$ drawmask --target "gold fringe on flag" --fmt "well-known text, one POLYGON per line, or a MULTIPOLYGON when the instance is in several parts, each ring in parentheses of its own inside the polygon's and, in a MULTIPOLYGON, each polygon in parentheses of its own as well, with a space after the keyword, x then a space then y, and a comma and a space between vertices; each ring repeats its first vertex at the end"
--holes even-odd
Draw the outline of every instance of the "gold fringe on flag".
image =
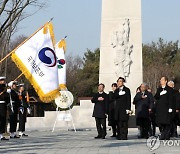
POLYGON ((59 48, 63 48, 65 54, 66 48, 66 43, 65 39, 63 39, 59 42, 58 46, 59 48))
POLYGON ((66 90, 67 89, 66 84, 60 84, 59 86, 61 90, 66 90))
POLYGON ((58 96, 60 95, 59 90, 60 89, 57 89, 53 91, 49 92, 51 93, 44 94, 44 93, 37 83, 35 79, 34 79, 32 75, 25 66, 22 62, 16 55, 15 53, 12 53, 11 59, 12 57, 12 59, 20 70, 23 72, 24 72, 25 77, 28 79, 33 86, 37 93, 41 101, 46 102, 44 103, 48 103, 53 100, 58 96))

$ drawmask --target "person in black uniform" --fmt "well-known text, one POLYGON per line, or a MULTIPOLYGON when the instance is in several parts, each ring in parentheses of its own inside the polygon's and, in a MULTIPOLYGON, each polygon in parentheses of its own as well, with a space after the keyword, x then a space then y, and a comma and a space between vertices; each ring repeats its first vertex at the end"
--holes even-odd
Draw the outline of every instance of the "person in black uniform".
POLYGON ((116 106, 116 102, 114 98, 114 92, 117 88, 117 84, 115 83, 113 83, 111 87, 112 87, 112 91, 109 92, 109 99, 108 110, 109 108, 108 113, 108 125, 112 127, 112 131, 113 135, 110 137, 116 137, 117 127, 117 122, 115 120, 115 113, 114 111, 116 106))
POLYGON ((159 127, 161 132, 160 139, 161 140, 169 140, 170 138, 170 128, 171 118, 172 109, 173 93, 173 89, 168 86, 167 85, 168 80, 165 76, 160 79, 160 87, 158 88, 156 93, 154 97, 156 100, 156 122, 159 127))
POLYGON ((29 108, 29 104, 27 103, 26 96, 26 92, 23 85, 20 85, 19 90, 19 94, 18 92, 20 102, 19 115, 19 127, 18 132, 19 130, 19 135, 20 137, 25 136, 29 136, 23 132, 25 132, 25 127, 26 119, 28 112, 29 108))
POLYGON ((19 97, 16 91, 16 82, 14 81, 12 81, 8 83, 8 86, 11 88, 9 92, 10 100, 9 110, 10 126, 10 138, 18 138, 20 137, 15 134, 17 129, 17 122, 18 114, 18 110, 20 106, 20 102, 19 97))
POLYGON ((118 124, 117 135, 117 139, 120 140, 127 140, 128 130, 128 124, 129 116, 131 108, 131 96, 130 89, 125 86, 124 85, 125 79, 121 77, 119 77, 119 79, 117 81, 118 88, 116 89, 114 93, 114 97, 116 101, 115 116, 115 120, 117 120, 118 124))
POLYGON ((0 140, 9 140, 3 136, 3 133, 5 133, 6 125, 7 108, 7 106, 8 102, 9 104, 9 98, 6 88, 5 77, 0 77, 0 140))
POLYGON ((149 136, 148 134, 150 127, 150 119, 149 114, 151 111, 153 106, 154 100, 152 93, 148 92, 147 90, 147 86, 144 82, 143 84, 141 84, 140 88, 140 92, 139 92, 135 95, 133 103, 135 104, 136 112, 136 122, 139 127, 140 125, 140 134, 139 138, 146 138, 146 140, 149 136))
POLYGON ((107 135, 106 130, 106 115, 108 111, 107 112, 108 108, 108 96, 104 91, 105 85, 101 83, 98 86, 98 93, 96 93, 93 97, 91 101, 92 101, 93 104, 94 102, 94 106, 93 115, 91 116, 95 117, 97 132, 98 132, 98 136, 94 138, 96 139, 100 138, 105 139, 106 133, 107 135))

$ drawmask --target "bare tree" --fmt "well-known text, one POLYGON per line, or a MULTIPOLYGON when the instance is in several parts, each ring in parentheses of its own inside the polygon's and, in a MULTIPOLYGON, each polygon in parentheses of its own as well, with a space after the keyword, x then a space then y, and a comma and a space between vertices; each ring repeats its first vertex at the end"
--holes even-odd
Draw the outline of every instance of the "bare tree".
MULTIPOLYGON (((1 1, 0 2, 0 53, 0 59, 1 59, 9 52, 10 48, 9 49, 10 41, 12 36, 16 30, 19 23, 24 19, 33 14, 44 6, 45 4, 44 0, 3 0, 1 1), (36 9, 35 11, 28 14, 25 14, 25 10, 30 7, 36 7, 36 9)), ((2 67, 2 64, 0 64, 0 71, 2 67)))

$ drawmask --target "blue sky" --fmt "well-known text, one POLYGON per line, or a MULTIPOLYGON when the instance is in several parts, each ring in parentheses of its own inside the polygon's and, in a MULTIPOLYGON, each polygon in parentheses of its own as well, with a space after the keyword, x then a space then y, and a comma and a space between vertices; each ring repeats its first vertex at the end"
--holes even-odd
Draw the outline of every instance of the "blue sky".
MULTIPOLYGON (((51 18, 54 17, 53 21, 54 29, 55 36, 57 41, 67 35, 67 52, 70 54, 83 56, 83 53, 88 49, 86 48, 93 50, 100 47, 100 40, 101 18, 101 0, 47 0, 46 7, 41 10, 34 15, 24 20, 19 26, 17 35, 22 35, 29 36, 45 23, 51 18)), ((157 41, 159 37, 161 37, 168 41, 171 40, 175 41, 180 39, 180 34, 180 0, 142 0, 142 29, 143 43, 150 43, 153 41, 157 41)))

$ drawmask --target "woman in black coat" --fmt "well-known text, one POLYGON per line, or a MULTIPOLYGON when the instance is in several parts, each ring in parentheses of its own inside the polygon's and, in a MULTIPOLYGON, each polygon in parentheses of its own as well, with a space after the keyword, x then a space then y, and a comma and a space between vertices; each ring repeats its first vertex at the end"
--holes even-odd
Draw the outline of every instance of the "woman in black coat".
POLYGON ((115 84, 114 82, 111 87, 112 87, 112 91, 110 91, 108 97, 109 95, 109 99, 108 110, 109 108, 108 113, 108 125, 112 127, 112 129, 113 135, 110 137, 116 137, 117 123, 115 119, 115 113, 116 101, 114 97, 114 91, 116 90, 117 86, 116 82, 115 84))

